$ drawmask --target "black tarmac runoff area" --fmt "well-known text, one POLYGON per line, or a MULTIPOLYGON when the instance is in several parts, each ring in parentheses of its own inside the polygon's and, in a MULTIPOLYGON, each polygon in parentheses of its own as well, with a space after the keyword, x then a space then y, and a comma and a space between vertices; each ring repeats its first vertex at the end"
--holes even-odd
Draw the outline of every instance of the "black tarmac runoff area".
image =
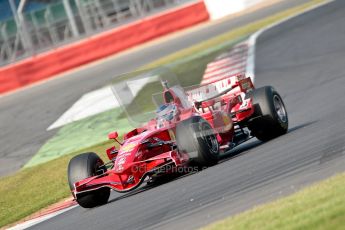
POLYGON ((95 64, 89 65, 82 69, 65 74, 63 78, 56 78, 43 84, 32 87, 0 98, 0 176, 8 175, 17 171, 34 155, 45 142, 55 135, 58 129, 47 132, 46 129, 54 122, 84 94, 102 87, 108 84, 112 78, 126 72, 130 72, 135 70, 141 66, 162 57, 172 53, 231 30, 235 28, 263 18, 287 8, 295 6, 310 0, 284 0, 278 3, 249 14, 236 18, 230 19, 185 31, 182 35, 176 36, 156 42, 134 51, 125 53, 119 56, 101 61, 95 64))
MULTIPOLYGON (((345 170, 345 9, 345 1, 338 0, 288 21, 267 31, 259 37, 256 50, 256 86, 272 85, 277 89, 285 101, 289 115, 290 125, 289 133, 266 143, 253 140, 232 152, 231 157, 223 159, 219 164, 202 171, 153 188, 126 194, 120 194, 113 192, 109 204, 89 210, 78 207, 35 226, 31 229, 58 229, 81 229, 85 230, 104 229, 194 229, 245 210, 254 206, 292 193, 305 186, 345 170)), ((58 88, 63 82, 58 82, 51 85, 56 101, 65 100, 71 102, 80 95, 69 92, 62 98, 59 94, 58 88)), ((91 82, 84 87, 86 91, 93 88, 95 82, 91 82)), ((105 72, 99 69, 99 75, 105 72)), ((49 87, 45 92, 49 95, 49 87)), ((54 110, 50 112, 59 113, 54 110)))

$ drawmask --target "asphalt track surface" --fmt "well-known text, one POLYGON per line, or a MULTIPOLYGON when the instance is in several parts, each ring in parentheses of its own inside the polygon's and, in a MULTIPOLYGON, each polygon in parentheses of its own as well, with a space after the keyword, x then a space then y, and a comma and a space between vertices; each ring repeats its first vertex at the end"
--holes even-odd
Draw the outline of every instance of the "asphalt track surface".
POLYGON ((230 215, 240 212, 256 205, 291 193, 311 183, 328 177, 336 173, 345 171, 345 102, 344 98, 345 80, 345 17, 345 1, 339 0, 298 17, 268 31, 260 36, 257 44, 256 81, 257 86, 274 85, 284 98, 289 113, 290 129, 288 134, 266 143, 254 140, 233 153, 231 158, 225 159, 219 164, 198 173, 178 179, 160 186, 130 194, 124 195, 113 193, 109 204, 89 210, 78 207, 47 221, 33 227, 33 229, 71 229, 76 228, 85 230, 92 229, 193 229, 230 215))
POLYGON ((63 78, 58 78, 40 85, 0 98, 0 168, 0 176, 15 172, 23 166, 39 149, 45 142, 55 135, 57 130, 47 132, 46 129, 56 120, 76 101, 84 94, 88 92, 99 88, 107 84, 111 78, 122 73, 132 71, 142 65, 146 64, 159 58, 235 28, 265 17, 272 14, 307 1, 308 0, 285 0, 285 1, 253 13, 229 20, 226 20, 214 25, 203 27, 186 33, 173 39, 167 39, 162 42, 158 42, 134 52, 127 53, 117 58, 108 59, 80 70, 69 73, 63 78))

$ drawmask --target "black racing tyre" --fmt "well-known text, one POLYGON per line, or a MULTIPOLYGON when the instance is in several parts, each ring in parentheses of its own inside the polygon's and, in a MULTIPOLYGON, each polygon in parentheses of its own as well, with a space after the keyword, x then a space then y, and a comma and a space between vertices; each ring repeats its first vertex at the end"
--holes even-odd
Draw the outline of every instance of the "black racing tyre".
POLYGON ((250 129, 253 136, 262 141, 267 141, 286 133, 288 129, 288 117, 286 109, 283 101, 280 95, 276 92, 274 88, 270 86, 266 86, 254 90, 251 94, 255 110, 252 121, 249 122, 248 127, 250 129))
POLYGON ((213 129, 209 123, 201 117, 195 116, 181 122, 177 124, 176 131, 176 142, 179 150, 186 152, 190 155, 191 162, 199 166, 210 166, 214 165, 218 163, 219 153, 219 144, 216 136, 213 129))
MULTIPOLYGON (((90 152, 84 153, 76 156, 71 159, 68 166, 68 179, 69 185, 71 190, 73 190, 73 184, 76 182, 95 175, 99 174, 100 166, 104 164, 102 160, 96 153, 90 152)), ((77 195, 77 201, 79 205, 85 208, 91 208, 107 203, 110 195, 110 189, 105 187, 100 189, 89 192, 82 193, 77 195)), ((102 169, 106 171, 106 168, 102 169)))

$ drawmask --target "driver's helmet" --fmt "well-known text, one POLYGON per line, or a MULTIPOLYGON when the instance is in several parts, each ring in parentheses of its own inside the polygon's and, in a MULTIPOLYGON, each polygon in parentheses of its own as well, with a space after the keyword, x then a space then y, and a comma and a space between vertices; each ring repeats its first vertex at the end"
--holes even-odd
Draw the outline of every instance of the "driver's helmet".
POLYGON ((156 111, 158 118, 163 119, 167 121, 172 121, 176 113, 176 106, 173 104, 164 104, 160 106, 159 107, 156 111))

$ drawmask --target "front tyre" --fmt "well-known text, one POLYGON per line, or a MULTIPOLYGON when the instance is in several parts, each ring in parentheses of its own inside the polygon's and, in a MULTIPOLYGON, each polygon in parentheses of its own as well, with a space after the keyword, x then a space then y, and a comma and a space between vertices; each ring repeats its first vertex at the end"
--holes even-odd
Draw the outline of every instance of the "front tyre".
POLYGON ((191 161, 199 166, 211 166, 217 164, 219 156, 219 144, 215 133, 213 129, 209 123, 201 117, 195 116, 181 122, 177 124, 176 131, 176 142, 179 150, 188 153, 191 161))
POLYGON ((281 97, 278 93, 273 87, 269 86, 265 86, 254 90, 252 93, 252 97, 253 103, 255 110, 252 121, 249 122, 248 127, 251 131, 253 136, 262 141, 267 141, 277 137, 286 133, 288 129, 288 115, 283 101, 281 97))
MULTIPOLYGON (((102 160, 96 153, 90 152, 84 153, 76 156, 71 159, 68 166, 68 180, 71 191, 74 189, 74 183, 83 179, 94 176, 98 174, 101 168, 99 167, 104 164, 102 160)), ((79 205, 85 208, 92 208, 107 203, 110 195, 110 188, 101 188, 94 191, 78 194, 76 200, 79 205)))

